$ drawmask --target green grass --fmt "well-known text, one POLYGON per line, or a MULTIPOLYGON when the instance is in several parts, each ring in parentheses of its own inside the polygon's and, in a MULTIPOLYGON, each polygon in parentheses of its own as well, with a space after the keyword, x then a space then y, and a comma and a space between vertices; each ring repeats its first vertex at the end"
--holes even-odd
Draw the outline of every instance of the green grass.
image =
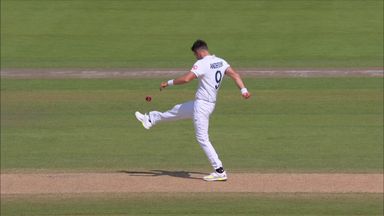
POLYGON ((355 194, 307 195, 303 194, 289 195, 268 195, 256 194, 221 193, 217 194, 140 194, 118 195, 115 197, 107 195, 96 197, 69 197, 65 198, 52 197, 28 198, 6 199, 2 200, 1 215, 7 216, 16 215, 207 215, 211 216, 216 215, 309 215, 313 216, 328 215, 346 215, 350 216, 361 215, 381 215, 383 212, 383 196, 380 194, 355 194))
MULTIPOLYGON (((188 170, 209 170, 209 162, 195 140, 192 122, 188 120, 158 125, 149 131, 145 130, 136 120, 133 114, 136 109, 145 112, 154 109, 164 111, 176 104, 193 98, 196 82, 189 85, 173 87, 162 92, 158 92, 159 79, 109 80, 22 80, 2 79, 1 92, 1 170, 23 169, 78 170, 134 170, 141 169, 188 170), (153 95, 153 102, 147 103, 144 99, 146 95, 153 95)), ((313 78, 261 79, 249 78, 244 80, 249 90, 254 94, 253 99, 246 101, 241 99, 240 94, 231 80, 225 78, 216 109, 211 119, 210 138, 228 170, 235 171, 358 172, 383 172, 383 78, 313 78)))
POLYGON ((88 67, 102 68, 163 67, 178 67, 189 68, 193 63, 193 57, 189 50, 192 42, 199 37, 207 40, 213 52, 225 58, 236 67, 372 67, 383 66, 383 0, 377 0, 274 0, 240 1, 218 0, 205 1, 201 0, 178 1, 174 0, 54 0, 2 0, 1 5, 1 59, 3 68, 58 68, 67 67, 71 68, 88 67))

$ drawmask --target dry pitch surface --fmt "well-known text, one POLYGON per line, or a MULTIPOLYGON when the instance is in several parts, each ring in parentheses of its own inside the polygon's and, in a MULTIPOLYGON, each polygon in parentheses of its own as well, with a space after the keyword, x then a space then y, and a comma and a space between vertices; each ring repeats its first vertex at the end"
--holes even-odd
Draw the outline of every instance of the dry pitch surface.
MULTIPOLYGON (((351 192, 364 193, 383 193, 383 173, 365 174, 319 173, 242 173, 229 173, 229 180, 225 182, 211 183, 205 182, 201 179, 206 173, 180 171, 170 171, 154 170, 150 171, 125 171, 109 173, 56 173, 27 172, 1 173, 1 196, 24 194, 67 194, 90 193, 115 193, 138 192, 244 192, 277 193, 284 192, 293 193, 297 192, 322 193, 347 193, 351 192)), ((15 69, 1 71, 1 76, 8 78, 122 78, 162 76, 175 76, 183 73, 183 70, 78 70, 58 70, 15 69)), ((259 69, 249 69, 238 71, 244 75, 266 77, 270 76, 289 77, 336 76, 368 76, 383 77, 383 68, 367 68, 365 69, 321 69, 317 70, 307 69, 296 70, 290 69, 283 70, 259 69)))
POLYGON ((286 174, 282 173, 278 174, 242 173, 236 173, 230 174, 228 182, 205 182, 200 179, 204 173, 163 171, 156 171, 134 172, 124 171, 117 173, 24 173, 1 174, 1 195, 30 194, 66 194, 89 193, 116 193, 139 192, 244 192, 271 193, 294 193, 298 192, 311 193, 383 193, 383 174, 293 174, 286 174))

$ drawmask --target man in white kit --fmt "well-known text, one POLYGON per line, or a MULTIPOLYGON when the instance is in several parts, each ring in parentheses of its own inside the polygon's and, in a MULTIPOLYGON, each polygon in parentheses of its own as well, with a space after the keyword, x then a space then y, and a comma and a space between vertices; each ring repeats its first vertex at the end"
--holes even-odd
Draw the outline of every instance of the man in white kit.
POLYGON ((227 180, 227 175, 219 158, 209 139, 208 131, 209 125, 209 118, 215 107, 217 94, 224 76, 227 75, 232 78, 240 90, 243 98, 247 99, 252 95, 247 91, 239 74, 234 70, 230 66, 226 61, 222 59, 210 54, 206 43, 201 40, 196 40, 191 49, 197 59, 196 63, 192 67, 191 71, 180 77, 160 84, 160 90, 169 86, 185 84, 198 77, 199 83, 194 100, 181 104, 176 105, 172 109, 165 112, 152 111, 147 114, 135 113, 136 118, 143 124, 144 128, 149 129, 153 126, 161 122, 178 120, 183 119, 193 119, 195 128, 196 138, 209 160, 215 171, 209 175, 202 178, 207 181, 223 181, 227 180))

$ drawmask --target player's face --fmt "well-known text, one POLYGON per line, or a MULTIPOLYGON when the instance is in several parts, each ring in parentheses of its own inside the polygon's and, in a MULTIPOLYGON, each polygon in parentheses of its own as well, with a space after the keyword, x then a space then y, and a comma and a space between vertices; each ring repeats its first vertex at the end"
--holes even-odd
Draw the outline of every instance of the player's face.
POLYGON ((197 60, 200 60, 202 58, 200 54, 199 55, 199 51, 195 51, 197 52, 193 52, 195 57, 196 57, 197 60))

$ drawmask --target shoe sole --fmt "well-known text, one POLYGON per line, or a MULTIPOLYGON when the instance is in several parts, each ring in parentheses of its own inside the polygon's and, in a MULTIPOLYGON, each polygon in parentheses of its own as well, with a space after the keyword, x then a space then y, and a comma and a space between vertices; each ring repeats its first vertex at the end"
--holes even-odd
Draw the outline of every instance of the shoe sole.
POLYGON ((212 182, 215 181, 227 181, 227 178, 222 178, 208 179, 203 178, 204 181, 212 182))

